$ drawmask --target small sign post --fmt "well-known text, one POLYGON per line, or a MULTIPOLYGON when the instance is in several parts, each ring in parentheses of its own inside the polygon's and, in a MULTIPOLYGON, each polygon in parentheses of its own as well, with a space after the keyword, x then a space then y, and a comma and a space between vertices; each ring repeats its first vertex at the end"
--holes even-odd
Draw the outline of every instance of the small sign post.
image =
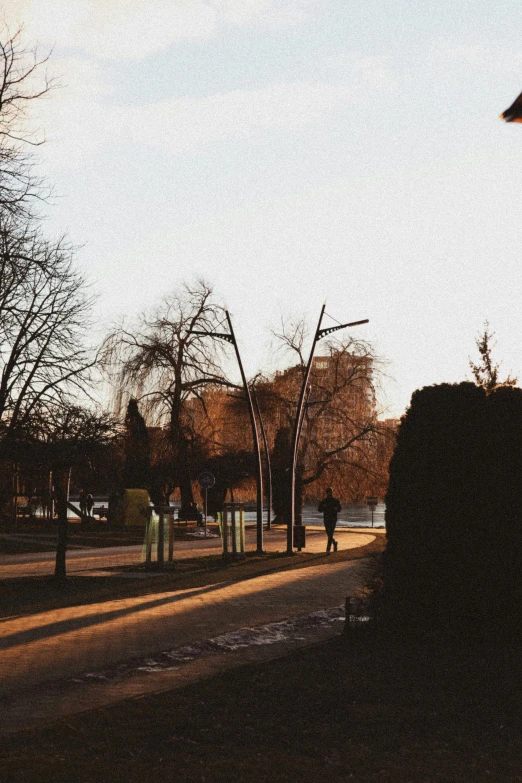
POLYGON ((204 516, 204 537, 207 538, 207 495, 208 489, 214 486, 215 482, 215 477, 210 471, 206 470, 201 473, 198 479, 200 485, 205 491, 204 516))
POLYGON ((372 519, 372 529, 374 526, 374 512, 378 504, 378 497, 372 496, 368 497, 367 498, 367 504, 370 509, 371 509, 372 519))

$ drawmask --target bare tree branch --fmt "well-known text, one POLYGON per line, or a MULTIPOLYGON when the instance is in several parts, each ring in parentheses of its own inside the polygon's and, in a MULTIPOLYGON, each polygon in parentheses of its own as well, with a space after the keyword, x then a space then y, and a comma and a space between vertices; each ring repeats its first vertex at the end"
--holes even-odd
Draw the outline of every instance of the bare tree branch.
POLYGON ((49 189, 45 187, 43 179, 35 174, 32 158, 24 148, 38 146, 44 142, 44 137, 28 127, 28 112, 31 102, 42 97, 57 85, 56 81, 48 77, 45 66, 52 52, 40 54, 38 47, 26 47, 23 42, 23 29, 18 27, 13 34, 6 25, 0 25, 0 210, 18 218, 28 219, 31 213, 31 205, 37 200, 45 199, 49 194, 49 189))
POLYGON ((92 298, 87 295, 83 278, 72 268, 72 250, 63 239, 53 243, 44 240, 35 228, 22 228, 10 217, 0 217, 0 420, 4 431, 12 431, 21 426, 38 408, 56 409, 66 397, 84 391, 95 358, 82 344, 89 321, 92 298))

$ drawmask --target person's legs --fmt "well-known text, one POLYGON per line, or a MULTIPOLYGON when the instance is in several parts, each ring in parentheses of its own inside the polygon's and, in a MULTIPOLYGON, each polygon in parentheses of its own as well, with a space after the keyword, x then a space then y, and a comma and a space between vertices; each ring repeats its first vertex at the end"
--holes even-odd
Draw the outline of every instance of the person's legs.
POLYGON ((337 540, 334 539, 334 534, 336 526, 336 521, 332 521, 334 522, 331 522, 331 540, 334 548, 334 552, 338 551, 338 544, 337 540))
POLYGON ((334 551, 337 551, 337 542, 334 541, 333 536, 335 529, 336 523, 325 519, 324 523, 326 531, 328 538, 326 551, 329 552, 331 551, 332 543, 334 547, 334 551))

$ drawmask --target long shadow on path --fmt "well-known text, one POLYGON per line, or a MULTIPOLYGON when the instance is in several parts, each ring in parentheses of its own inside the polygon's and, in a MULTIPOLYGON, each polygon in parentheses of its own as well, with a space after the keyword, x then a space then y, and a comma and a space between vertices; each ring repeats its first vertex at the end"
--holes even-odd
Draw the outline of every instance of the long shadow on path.
POLYGON ((298 569, 304 569, 326 563, 359 559, 382 551, 384 539, 378 536, 370 542, 336 553, 330 557, 318 552, 304 553, 285 562, 287 557, 285 553, 279 553, 265 561, 257 564, 245 562, 248 572, 241 574, 242 566, 224 569, 221 563, 216 566, 206 565, 191 572, 179 573, 158 572, 151 580, 121 578, 119 574, 87 576, 75 574, 68 577, 66 593, 58 593, 51 577, 43 576, 12 577, 0 580, 0 592, 2 603, 0 622, 10 621, 18 617, 76 606, 83 607, 112 600, 130 599, 148 595, 200 588, 232 581, 238 583, 272 573, 298 569))
POLYGON ((63 620, 7 635, 0 639, 0 649, 8 649, 15 646, 62 634, 70 631, 82 629, 119 618, 128 615, 184 600, 189 598, 218 590, 230 585, 230 581, 173 595, 139 604, 134 606, 107 612, 95 613, 90 615, 63 620))
MULTIPOLYGON (((0 650, 7 650, 13 647, 50 638, 73 631, 84 629, 157 608, 213 593, 255 578, 247 580, 222 582, 209 586, 174 593, 155 599, 108 611, 95 612, 82 616, 69 618, 9 633, 0 638, 0 650)), ((285 608, 289 599, 274 599, 278 592, 290 590, 310 596, 315 592, 313 582, 324 577, 336 579, 340 577, 340 572, 351 565, 356 566, 355 562, 348 561, 332 564, 332 569, 323 570, 321 566, 319 572, 310 573, 308 569, 299 569, 290 571, 295 576, 282 584, 260 584, 258 589, 246 594, 240 591, 237 596, 227 596, 222 600, 236 606, 250 600, 255 591, 257 605, 280 603, 285 608), (271 594, 272 599, 267 600, 271 594)), ((196 606, 188 606, 184 614, 196 611, 196 606)), ((339 600, 344 600, 340 584, 339 600)), ((276 573, 271 575, 277 579, 276 573)), ((303 602, 298 597, 298 603, 303 602)), ((133 599, 119 599, 124 601, 133 599)), ((18 618, 23 622, 24 618, 18 618)))

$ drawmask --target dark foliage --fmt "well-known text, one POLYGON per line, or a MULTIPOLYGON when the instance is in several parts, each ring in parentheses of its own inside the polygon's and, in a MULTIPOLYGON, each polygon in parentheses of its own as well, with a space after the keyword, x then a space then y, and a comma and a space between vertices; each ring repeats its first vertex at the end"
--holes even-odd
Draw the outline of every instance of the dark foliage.
POLYGON ((125 421, 124 462, 123 473, 124 488, 132 488, 149 489, 151 474, 149 437, 145 421, 139 410, 137 401, 132 397, 128 403, 125 421))
MULTIPOLYGON (((273 452, 271 456, 272 470, 272 505, 275 516, 274 522, 282 524, 287 524, 290 517, 291 491, 291 479, 289 467, 292 434, 290 428, 284 426, 279 428, 275 436, 273 452)), ((296 497, 295 501, 296 515, 300 516, 302 512, 303 493, 302 464, 298 463, 296 471, 295 490, 296 497)))
POLYGON ((290 479, 288 466, 290 453, 291 439, 291 431, 289 427, 280 427, 276 433, 274 442, 274 446, 271 457, 272 469, 272 505, 275 516, 275 521, 279 523, 287 522, 290 511, 290 479))
MULTIPOLYGON (((204 462, 204 468, 210 470, 215 477, 215 485, 207 491, 208 514, 215 516, 219 512, 223 511, 223 506, 229 492, 231 501, 234 489, 255 475, 256 466, 253 452, 244 450, 212 456, 204 462)), ((202 501, 204 497, 204 489, 201 493, 202 501)))
POLYGON ((484 632, 503 631, 519 626, 522 606, 522 582, 520 576, 522 549, 522 389, 501 386, 488 395, 484 389, 470 382, 455 385, 445 384, 424 388, 414 393, 410 407, 401 423, 395 452, 390 465, 390 484, 386 499, 388 543, 384 559, 383 614, 394 622, 410 627, 484 632))

